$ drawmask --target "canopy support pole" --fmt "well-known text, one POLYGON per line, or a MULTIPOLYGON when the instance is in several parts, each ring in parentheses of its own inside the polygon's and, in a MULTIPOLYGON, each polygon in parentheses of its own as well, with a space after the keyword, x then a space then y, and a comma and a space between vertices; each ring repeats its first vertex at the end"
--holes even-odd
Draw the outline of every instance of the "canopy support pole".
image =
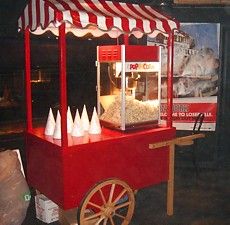
POLYGON ((173 105, 173 73, 174 53, 174 30, 172 30, 169 34, 167 45, 168 50, 167 53, 167 125, 168 127, 172 127, 173 123, 172 121, 173 105))
POLYGON ((28 26, 25 30, 24 36, 25 54, 25 90, 26 108, 26 120, 27 118, 26 126, 27 132, 32 132, 33 127, 32 124, 32 106, 31 87, 31 64, 30 45, 30 34, 28 26))
POLYGON ((124 34, 123 37, 124 46, 125 45, 129 45, 129 35, 128 34, 124 34))
POLYGON ((60 105, 61 125, 61 143, 62 147, 67 147, 68 145, 67 126, 67 95, 66 90, 67 86, 66 75, 66 38, 65 29, 65 25, 64 23, 59 26, 59 76, 60 96, 60 105))

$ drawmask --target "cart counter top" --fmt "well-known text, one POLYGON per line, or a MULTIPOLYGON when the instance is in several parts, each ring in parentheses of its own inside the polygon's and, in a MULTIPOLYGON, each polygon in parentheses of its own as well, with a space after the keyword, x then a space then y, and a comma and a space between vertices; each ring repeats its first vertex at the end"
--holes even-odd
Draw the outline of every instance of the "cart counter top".
MULTIPOLYGON (((165 127, 161 126, 161 127, 149 129, 135 130, 123 132, 102 127, 102 133, 100 134, 90 134, 87 132, 85 132, 84 136, 80 137, 75 137, 68 134, 68 147, 74 146, 77 145, 82 145, 96 142, 100 142, 119 139, 124 139, 141 135, 145 135, 152 134, 154 135, 154 142, 156 138, 160 141, 161 140, 162 132, 166 132, 172 129, 173 128, 165 127)), ((37 137, 43 140, 54 144, 61 147, 61 140, 57 139, 55 139, 51 136, 48 136, 44 134, 44 130, 43 126, 38 128, 34 128, 32 133, 30 134, 37 137)))

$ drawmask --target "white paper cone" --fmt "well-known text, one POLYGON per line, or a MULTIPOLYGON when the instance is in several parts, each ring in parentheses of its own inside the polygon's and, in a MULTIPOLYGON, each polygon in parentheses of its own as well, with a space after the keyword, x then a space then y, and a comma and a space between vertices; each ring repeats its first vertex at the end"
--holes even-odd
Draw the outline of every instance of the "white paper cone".
POLYGON ((61 139, 61 117, 59 111, 59 109, 57 113, 57 114, 55 127, 53 137, 55 139, 61 139))
POLYGON ((98 116, 96 110, 95 106, 94 109, 90 124, 89 133, 92 134, 100 134, 101 132, 101 128, 98 116))
POLYGON ((71 134, 72 136, 79 137, 84 136, 84 132, 81 121, 80 115, 78 110, 77 108, 74 121, 73 126, 73 128, 71 134))
POLYGON ((88 114, 86 108, 86 106, 84 105, 81 117, 81 121, 82 125, 84 131, 88 131, 89 129, 89 119, 88 114))
POLYGON ((68 107, 67 114, 67 133, 71 133, 73 128, 73 120, 72 115, 70 109, 70 107, 68 107))
POLYGON ((52 110, 50 107, 49 112, 46 124, 45 131, 45 135, 53 136, 55 127, 55 121, 52 110))

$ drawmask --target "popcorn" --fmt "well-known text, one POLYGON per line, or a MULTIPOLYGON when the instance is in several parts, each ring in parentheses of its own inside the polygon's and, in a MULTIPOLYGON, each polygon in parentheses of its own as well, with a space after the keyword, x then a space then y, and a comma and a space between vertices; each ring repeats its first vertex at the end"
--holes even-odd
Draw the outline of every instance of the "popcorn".
MULTIPOLYGON (((134 97, 130 96, 126 96, 125 105, 125 110, 126 114, 125 123, 128 124, 138 123, 150 121, 154 120, 158 120, 159 112, 159 106, 148 101, 144 102, 135 99, 134 97)), ((121 124, 121 97, 117 96, 114 101, 113 101, 105 112, 101 115, 100 119, 114 124, 121 124)))

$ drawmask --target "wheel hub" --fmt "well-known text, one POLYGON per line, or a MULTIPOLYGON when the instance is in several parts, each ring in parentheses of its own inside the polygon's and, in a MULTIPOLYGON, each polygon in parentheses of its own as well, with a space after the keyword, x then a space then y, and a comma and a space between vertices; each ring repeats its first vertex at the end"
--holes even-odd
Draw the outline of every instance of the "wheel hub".
POLYGON ((113 216, 115 214, 115 210, 114 206, 110 205, 106 205, 108 206, 105 206, 104 211, 104 215, 107 217, 113 216))

